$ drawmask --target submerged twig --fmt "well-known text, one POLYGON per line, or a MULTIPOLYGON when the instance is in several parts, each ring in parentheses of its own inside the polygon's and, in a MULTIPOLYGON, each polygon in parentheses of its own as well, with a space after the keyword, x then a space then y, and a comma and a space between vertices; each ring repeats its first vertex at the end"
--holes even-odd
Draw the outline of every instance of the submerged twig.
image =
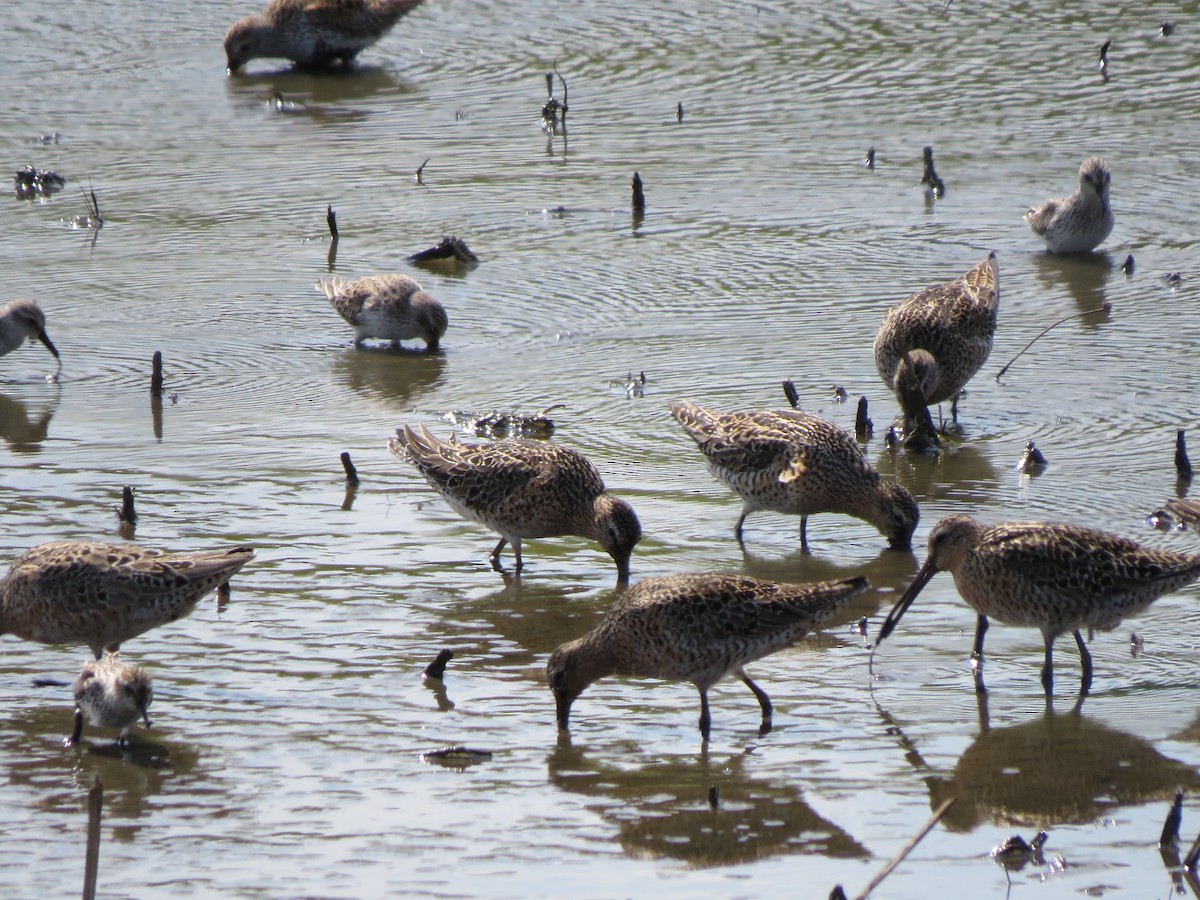
POLYGON ((942 817, 955 802, 955 798, 951 797, 945 801, 937 808, 918 834, 913 837, 856 898, 856 900, 865 900, 870 894, 907 856, 936 825, 942 817))
POLYGON ((97 774, 89 791, 87 804, 88 818, 85 857, 85 869, 82 896, 83 900, 94 900, 97 884, 100 842, 101 834, 100 830, 103 798, 103 787, 101 779, 97 774))
POLYGON ((1008 363, 999 370, 995 376, 997 382, 1016 361, 1023 354, 1038 340, 1056 327, 1068 321, 1100 313, 1107 313, 1111 311, 1111 303, 1106 300, 1100 307, 1072 314, 1062 318, 1044 329, 1024 346, 1008 363))

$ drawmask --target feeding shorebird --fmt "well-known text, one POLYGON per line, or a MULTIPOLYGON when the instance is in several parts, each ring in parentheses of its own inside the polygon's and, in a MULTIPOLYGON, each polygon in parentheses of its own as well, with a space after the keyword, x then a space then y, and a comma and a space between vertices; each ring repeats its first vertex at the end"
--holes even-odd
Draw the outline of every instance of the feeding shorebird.
POLYGON ((0 585, 0 634, 11 633, 22 639, 48 644, 85 644, 99 660, 104 650, 117 651, 121 643, 155 627, 187 616, 206 593, 225 583, 255 555, 249 547, 191 553, 165 553, 136 546, 94 542, 56 542, 39 545, 25 552, 13 563, 0 585))
POLYGON ((72 689, 76 704, 73 733, 63 742, 70 747, 81 739, 85 719, 96 727, 120 729, 117 745, 124 746, 130 729, 141 718, 148 729, 151 725, 147 710, 153 699, 153 693, 150 676, 142 666, 122 662, 118 655, 109 653, 97 662, 86 662, 72 689))
POLYGON ((1057 636, 1072 632, 1079 649, 1082 668, 1081 695, 1087 694, 1092 682, 1092 661, 1081 634, 1082 629, 1112 630, 1125 619, 1142 613, 1154 600, 1200 578, 1200 556, 1145 548, 1130 540, 1097 529, 1074 525, 1033 522, 986 525, 961 513, 943 518, 930 533, 928 557, 916 577, 889 613, 881 629, 877 644, 888 636, 931 578, 939 571, 950 571, 960 596, 977 612, 977 629, 972 657, 977 691, 983 692, 983 642, 990 616, 1007 625, 1040 629, 1046 649, 1041 681, 1048 697, 1053 691, 1052 647, 1057 636))
POLYGON ((768 695, 749 678, 743 666, 787 647, 836 613, 870 586, 864 577, 808 584, 784 584, 738 575, 696 574, 648 578, 638 583, 619 596, 600 625, 579 639, 561 645, 549 656, 546 679, 555 697, 558 728, 567 731, 572 703, 590 684, 611 674, 691 682, 699 691, 701 703, 700 732, 707 741, 712 723, 706 691, 727 675, 734 675, 754 692, 762 711, 760 735, 771 729, 772 705, 768 695))
POLYGON ((984 260, 953 281, 928 287, 906 298, 887 312, 874 341, 873 350, 877 370, 885 384, 897 395, 908 424, 927 417, 926 407, 952 399, 952 418, 956 418, 958 394, 988 359, 996 326, 999 292, 998 263, 994 251, 984 260))
POLYGON ((919 517, 917 504, 905 487, 881 477, 864 458, 853 438, 838 426, 815 415, 796 410, 718 413, 688 401, 670 402, 671 413, 702 451, 714 476, 743 499, 743 510, 734 529, 738 542, 743 543, 743 523, 751 511, 764 510, 801 515, 801 546, 807 552, 807 522, 810 515, 827 512, 848 514, 874 525, 889 541, 893 548, 908 549, 919 517))
POLYGON ((1107 162, 1099 157, 1091 157, 1082 163, 1078 171, 1079 190, 1064 199, 1052 199, 1037 207, 1030 208, 1024 217, 1033 231, 1043 239, 1049 251, 1058 254, 1086 253, 1092 250, 1108 237, 1114 227, 1114 218, 1109 197, 1111 176, 1107 162))
POLYGON ((436 351, 448 325, 448 318, 442 304, 422 289, 417 281, 400 273, 365 277, 349 281, 337 278, 320 281, 317 285, 343 319, 355 329, 355 347, 360 346, 365 338, 376 338, 394 342, 397 348, 402 340, 418 338, 424 341, 429 352, 436 351))
POLYGON ((358 53, 378 41, 404 15, 419 5, 422 0, 271 0, 262 14, 245 17, 234 24, 225 35, 224 44, 229 72, 234 73, 253 58, 286 58, 301 66, 321 68, 351 65, 358 53))
POLYGON ((393 454, 412 463, 457 513, 502 535, 488 560, 500 572, 500 552, 511 542, 518 574, 522 569, 521 540, 574 534, 597 541, 616 561, 619 582, 628 582, 630 556, 641 535, 640 523, 630 504, 609 494, 597 469, 583 454, 555 443, 518 438, 479 444, 440 441, 422 426, 419 435, 406 425, 388 443, 393 454))
POLYGON ((45 317, 37 303, 31 300, 21 299, 9 302, 0 308, 0 357, 19 348, 27 338, 39 341, 47 348, 58 361, 58 371, 61 372, 61 359, 57 349, 45 331, 45 317))

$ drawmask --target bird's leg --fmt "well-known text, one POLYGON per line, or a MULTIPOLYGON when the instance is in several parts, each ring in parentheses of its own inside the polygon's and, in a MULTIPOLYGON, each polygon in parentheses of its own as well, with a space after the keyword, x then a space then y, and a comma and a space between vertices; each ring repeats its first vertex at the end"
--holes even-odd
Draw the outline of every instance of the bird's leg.
POLYGON ((1085 643, 1079 630, 1075 630, 1074 636, 1079 649, 1082 669, 1081 692, 1081 698, 1089 693, 1092 683, 1093 671, 1091 655, 1087 649, 1085 643))
POLYGON ((743 525, 748 515, 749 510, 744 508, 735 526, 735 535, 739 544, 744 550, 743 531, 743 525))
POLYGON ((499 572, 503 571, 500 561, 500 556, 501 552, 508 542, 506 538, 502 537, 495 547, 489 557, 489 561, 493 569, 499 572))
POLYGON ((801 548, 803 553, 808 554, 809 550, 807 539, 807 516, 802 516, 800 528, 801 548))
POLYGON ((771 730, 772 724, 773 707, 769 696, 750 679, 743 668, 739 667, 734 674, 740 680, 755 694, 762 710, 762 718, 759 731, 759 736, 764 736, 771 730))
POLYGON ((701 715, 699 721, 699 726, 704 743, 708 741, 711 727, 711 719, 706 691, 705 689, 699 689, 701 704, 701 715))
POLYGON ((951 402, 951 420, 953 424, 957 425, 957 409, 959 398, 961 391, 954 395, 951 402))
MULTIPOLYGON (((1052 696, 1053 690, 1053 672, 1052 649, 1055 636, 1048 634, 1045 638, 1045 659, 1041 678, 1045 693, 1047 697, 1052 696)), ((1086 667, 1090 669, 1090 660, 1086 667)))
POLYGON ((983 671, 984 661, 983 648, 984 638, 989 626, 987 618, 980 613, 977 617, 977 626, 974 647, 971 656, 971 664, 973 676, 977 693, 986 693, 986 687, 983 681, 983 671))
POLYGON ((521 538, 514 538, 512 541, 512 546, 515 559, 514 570, 518 575, 523 569, 523 563, 521 551, 521 538))
POLYGON ((78 743, 82 735, 84 723, 84 716, 82 710, 77 707, 74 713, 74 724, 72 734, 62 742, 67 747, 73 746, 78 743))

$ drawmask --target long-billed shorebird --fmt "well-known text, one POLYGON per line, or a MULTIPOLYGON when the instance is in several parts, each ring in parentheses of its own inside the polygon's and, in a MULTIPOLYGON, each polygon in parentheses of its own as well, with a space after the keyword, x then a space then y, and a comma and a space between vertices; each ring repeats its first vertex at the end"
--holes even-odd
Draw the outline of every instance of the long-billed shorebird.
POLYGON ((671 413, 702 451, 714 476, 743 499, 743 510, 734 529, 738 542, 743 543, 743 524, 751 511, 766 510, 801 516, 801 546, 807 552, 807 522, 810 515, 827 512, 848 514, 874 525, 896 549, 908 549, 919 517, 916 501, 904 487, 881 477, 864 458, 853 438, 838 426, 818 416, 796 410, 719 413, 687 401, 670 402, 671 413))
POLYGON ((65 742, 68 746, 77 743, 81 738, 85 719, 95 727, 119 729, 118 745, 124 746, 130 728, 141 718, 148 729, 151 725, 147 710, 153 699, 151 679, 144 667, 123 662, 118 655, 110 653, 95 662, 87 661, 72 688, 76 704, 73 733, 65 742))
POLYGON ((9 302, 0 308, 0 357, 19 348, 27 338, 41 342, 59 362, 59 367, 61 371, 61 360, 59 352, 45 331, 45 317, 37 303, 27 299, 20 299, 9 302))
POLYGON ((235 23, 227 32, 224 39, 228 70, 233 73, 255 58, 286 58, 302 66, 321 68, 350 65, 361 51, 378 41, 404 15, 419 5, 423 0, 270 0, 263 13, 246 17, 235 23))
POLYGON ((952 399, 952 418, 957 412, 957 397, 967 383, 982 366, 990 354, 996 325, 999 294, 999 272, 995 252, 955 280, 925 288, 897 304, 885 315, 873 346, 875 362, 882 380, 897 396, 909 424, 927 416, 926 407, 952 399))
POLYGON ((1078 173, 1079 189, 1065 199, 1052 199, 1037 207, 1030 208, 1024 217, 1032 230, 1043 239, 1049 251, 1058 254, 1086 253, 1092 250, 1108 237, 1114 227, 1114 218, 1109 197, 1111 176, 1107 162, 1099 157, 1091 157, 1082 162, 1078 173))
POLYGON ((223 584, 255 556, 253 549, 241 548, 191 553, 165 553, 136 546, 94 542, 60 542, 41 544, 25 552, 12 565, 0 585, 0 634, 11 633, 20 638, 47 644, 85 644, 99 660, 105 648, 114 653, 123 642, 153 628, 188 615, 205 594, 223 584))
POLYGON ((836 613, 870 585, 864 577, 808 584, 783 584, 739 575, 693 574, 649 578, 639 582, 617 598, 602 623, 581 638, 561 645, 551 654, 547 666, 547 681, 555 697, 558 728, 567 731, 572 703, 590 684, 611 674, 691 682, 699 691, 701 703, 700 732, 707 741, 711 725, 707 691, 727 675, 735 676, 754 692, 762 711, 760 735, 771 729, 772 705, 768 695, 745 674, 745 665, 789 646, 836 613))
POLYGON ((365 338, 376 338, 394 342, 398 348, 402 340, 419 339, 425 341, 427 351, 436 351, 448 325, 448 318, 442 304, 422 289, 416 280, 401 274, 362 277, 349 281, 333 278, 319 282, 316 287, 324 293, 333 307, 355 331, 355 346, 360 346, 365 338))
POLYGON ((521 540, 574 534, 597 541, 616 561, 619 582, 628 582, 631 553, 642 535, 639 521, 630 504, 609 494, 596 467, 580 452, 550 442, 522 439, 473 444, 440 441, 422 426, 419 434, 406 425, 388 442, 391 453, 412 463, 435 490, 464 518, 481 524, 502 536, 489 557, 492 567, 501 572, 500 553, 511 542, 517 573, 522 570, 521 540))
POLYGON ((1057 636, 1072 632, 1079 649, 1082 668, 1081 695, 1087 694, 1092 682, 1092 662, 1080 630, 1112 630, 1124 619, 1142 613, 1151 602, 1200 578, 1200 556, 1145 548, 1130 540, 1097 529, 1074 525, 1033 522, 986 525, 961 513, 943 518, 930 533, 928 557, 911 584, 889 613, 881 629, 877 644, 888 636, 934 574, 949 570, 960 595, 977 613, 977 627, 972 657, 977 691, 983 692, 983 642, 990 617, 1012 626, 1038 628, 1046 645, 1042 681, 1047 697, 1053 692, 1052 646, 1057 636))

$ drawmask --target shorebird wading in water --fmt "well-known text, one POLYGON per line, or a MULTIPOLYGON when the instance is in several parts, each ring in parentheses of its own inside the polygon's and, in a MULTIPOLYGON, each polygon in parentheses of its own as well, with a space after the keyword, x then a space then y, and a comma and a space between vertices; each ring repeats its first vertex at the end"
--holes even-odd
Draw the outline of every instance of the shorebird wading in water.
POLYGON ((19 348, 27 338, 39 341, 51 352, 58 362, 58 369, 61 373, 61 359, 58 351, 45 330, 45 317, 37 303, 31 300, 22 299, 9 302, 0 308, 0 357, 19 348))
POLYGON ((1078 175, 1079 189, 1065 199, 1052 199, 1037 207, 1030 208, 1024 217, 1032 230, 1043 239, 1049 251, 1056 254, 1086 253, 1092 250, 1108 237, 1115 225, 1110 200, 1110 169, 1105 160, 1099 157, 1091 157, 1081 164, 1078 175))
POLYGON ((400 273, 360 278, 350 281, 334 278, 319 282, 316 287, 324 293, 333 307, 355 331, 355 346, 361 346, 364 339, 373 338, 391 341, 399 348, 401 340, 422 339, 430 352, 436 351, 448 325, 448 318, 441 303, 425 291, 417 281, 400 273))
POLYGON ((972 657, 976 689, 982 693, 983 643, 990 616, 1007 625, 1036 628, 1043 634, 1045 653, 1042 681, 1046 696, 1052 695, 1053 679, 1052 647, 1056 638, 1065 633, 1073 634, 1080 653, 1082 669, 1081 695, 1086 695, 1092 683, 1092 662, 1080 630, 1112 630, 1124 619, 1140 614, 1156 599, 1200 578, 1200 556, 1147 548, 1122 537, 1084 526, 1035 522, 1005 523, 987 526, 966 515, 951 515, 938 522, 929 536, 927 560, 884 621, 877 643, 884 641, 930 579, 939 571, 950 571, 959 594, 977 612, 977 629, 972 657))
POLYGON ((141 718, 148 729, 151 725, 147 710, 153 699, 153 693, 150 676, 141 666, 122 662, 118 655, 109 653, 97 662, 86 662, 73 688, 76 705, 73 733, 63 742, 69 747, 81 739, 85 719, 96 727, 120 729, 117 745, 124 747, 129 730, 141 718))

